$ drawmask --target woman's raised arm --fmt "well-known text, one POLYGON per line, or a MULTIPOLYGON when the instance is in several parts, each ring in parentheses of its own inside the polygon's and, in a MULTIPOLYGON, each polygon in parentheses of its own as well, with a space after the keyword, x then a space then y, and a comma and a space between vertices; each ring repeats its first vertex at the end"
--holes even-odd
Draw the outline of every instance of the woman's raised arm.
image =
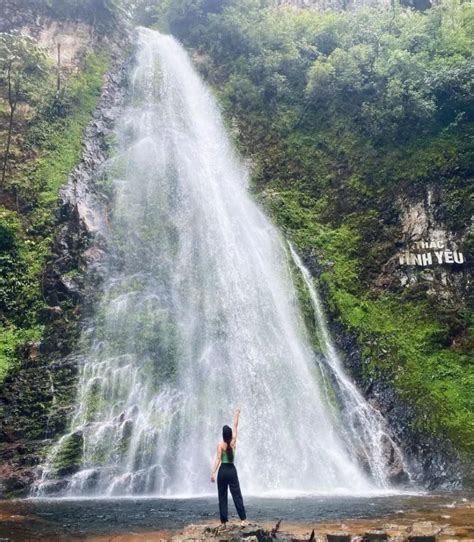
POLYGON ((233 427, 233 436, 232 441, 234 447, 236 444, 238 432, 238 426, 240 414, 240 407, 235 410, 234 416, 233 427))

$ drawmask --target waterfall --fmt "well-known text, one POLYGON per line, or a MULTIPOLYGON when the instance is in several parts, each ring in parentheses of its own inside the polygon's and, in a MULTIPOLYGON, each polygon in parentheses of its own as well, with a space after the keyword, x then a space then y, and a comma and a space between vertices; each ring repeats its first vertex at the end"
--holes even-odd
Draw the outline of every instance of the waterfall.
MULTIPOLYGON (((116 151, 108 169, 115 194, 110 220, 112 235, 103 292, 92 326, 83 332, 76 409, 71 418, 69 432, 54 445, 35 488, 35 495, 194 495, 215 492, 209 477, 223 424, 231 424, 233 408, 242 408, 236 462, 243 491, 247 494, 337 492, 364 493, 387 485, 378 445, 382 423, 343 374, 324 325, 319 325, 335 384, 350 411, 338 417, 328 403, 326 373, 314 352, 300 311, 285 242, 247 192, 248 172, 232 147, 213 96, 200 79, 183 48, 173 38, 142 27, 136 31, 136 58, 130 74, 129 98, 116 128, 116 151), (370 469, 363 468, 354 449, 363 449, 370 469)), ((318 322, 323 322, 314 288, 306 281, 314 298, 318 322)), ((306 270, 292 253, 304 276, 306 270)))
POLYGON ((293 246, 289 243, 291 257, 301 274, 309 294, 315 318, 315 325, 323 355, 320 359, 323 373, 327 374, 329 385, 334 391, 342 411, 341 416, 343 420, 342 426, 345 437, 358 453, 362 462, 366 464, 376 482, 379 487, 389 487, 389 465, 395 466, 402 469, 404 473, 409 473, 400 449, 391 436, 382 415, 369 404, 344 372, 340 359, 329 332, 323 307, 321 300, 310 273, 301 260, 293 246))

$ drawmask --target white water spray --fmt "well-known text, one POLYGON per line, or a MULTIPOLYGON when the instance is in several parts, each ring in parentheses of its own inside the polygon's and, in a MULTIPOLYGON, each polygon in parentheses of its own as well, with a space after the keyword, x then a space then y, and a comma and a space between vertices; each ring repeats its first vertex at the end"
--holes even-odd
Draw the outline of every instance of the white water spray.
POLYGON ((328 363, 347 402, 359 410, 346 427, 348 416, 337 418, 332 413, 326 397, 324 375, 311 348, 292 282, 285 246, 277 231, 246 192, 248 173, 234 153, 214 99, 193 68, 185 50, 172 38, 147 29, 138 29, 135 67, 131 75, 130 100, 117 127, 117 150, 111 169, 116 194, 111 219, 113 238, 103 297, 98 307, 94 325, 84 333, 83 362, 80 369, 76 409, 68 433, 55 445, 36 487, 36 495, 53 493, 65 496, 96 495, 192 495, 211 493, 210 470, 223 423, 230 423, 234 407, 243 409, 236 461, 244 493, 338 492, 365 493, 387 485, 376 443, 380 427, 366 414, 370 409, 329 354, 328 363), (353 451, 364 448, 372 475, 365 472, 353 451), (72 468, 63 465, 65 459, 77 456, 77 446, 81 455, 72 468))

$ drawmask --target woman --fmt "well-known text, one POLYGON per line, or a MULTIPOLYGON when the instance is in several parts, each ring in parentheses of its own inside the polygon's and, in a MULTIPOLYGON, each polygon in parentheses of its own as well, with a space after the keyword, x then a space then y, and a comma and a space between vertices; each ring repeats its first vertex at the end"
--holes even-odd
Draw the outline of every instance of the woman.
POLYGON ((237 438, 238 425, 240 413, 240 409, 236 409, 234 417, 233 429, 226 425, 223 428, 223 441, 218 444, 216 457, 211 475, 211 482, 215 482, 215 474, 219 468, 217 479, 219 506, 221 524, 225 525, 228 520, 228 486, 241 521, 242 525, 246 525, 246 515, 236 468, 234 464, 234 460, 237 438))

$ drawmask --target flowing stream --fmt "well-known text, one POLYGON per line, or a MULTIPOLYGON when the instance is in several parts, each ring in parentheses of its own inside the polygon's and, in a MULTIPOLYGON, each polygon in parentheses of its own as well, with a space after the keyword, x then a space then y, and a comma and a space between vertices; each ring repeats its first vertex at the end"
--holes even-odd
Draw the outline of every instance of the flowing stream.
POLYGON ((285 241, 247 193, 248 172, 232 148, 213 96, 200 79, 183 48, 173 38, 141 27, 136 34, 136 59, 130 75, 130 97, 116 128, 116 152, 110 168, 115 194, 111 223, 112 237, 103 294, 93 324, 84 334, 76 407, 68 432, 54 446, 33 493, 37 495, 83 496, 144 495, 178 496, 208 494, 216 490, 210 483, 210 472, 223 423, 231 424, 234 407, 242 409, 236 462, 243 491, 248 494, 365 493, 388 487, 389 466, 382 450, 387 438, 381 416, 369 406, 343 372, 328 333, 317 292, 295 251, 290 250, 311 294, 325 360, 315 355, 301 314, 285 241), (342 406, 336 411, 328 398, 328 385, 342 406))

